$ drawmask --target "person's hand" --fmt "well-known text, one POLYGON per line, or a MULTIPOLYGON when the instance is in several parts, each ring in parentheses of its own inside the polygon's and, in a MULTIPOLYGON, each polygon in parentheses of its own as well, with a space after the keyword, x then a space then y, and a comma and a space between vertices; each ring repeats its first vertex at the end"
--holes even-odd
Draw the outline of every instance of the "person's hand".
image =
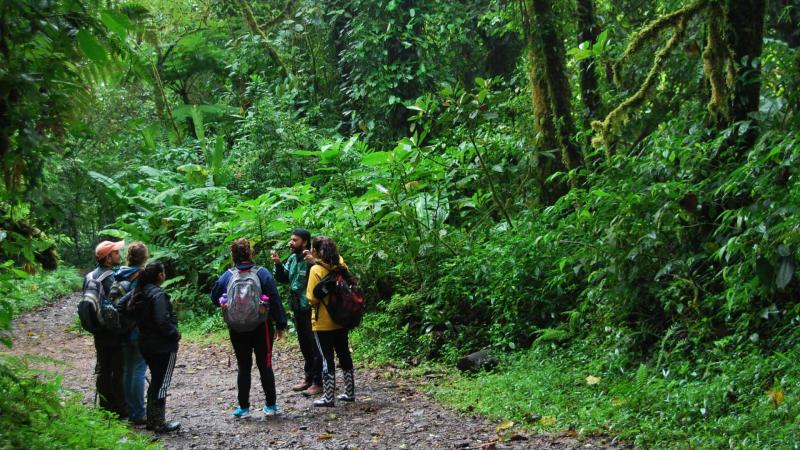
POLYGON ((272 261, 276 264, 281 264, 281 260, 278 254, 275 250, 272 250, 271 253, 271 257, 272 261))
POLYGON ((285 332, 285 330, 279 329, 276 332, 276 341, 283 339, 285 332))
POLYGON ((314 258, 309 250, 304 250, 303 253, 305 262, 309 264, 310 265, 312 265, 316 263, 316 259, 314 258))

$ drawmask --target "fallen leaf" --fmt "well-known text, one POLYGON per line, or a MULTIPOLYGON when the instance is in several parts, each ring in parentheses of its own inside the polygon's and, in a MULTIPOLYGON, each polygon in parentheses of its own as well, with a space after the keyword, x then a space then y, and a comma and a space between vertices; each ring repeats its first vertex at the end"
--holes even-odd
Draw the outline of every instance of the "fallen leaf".
POLYGON ((623 399, 618 397, 615 397, 611 399, 611 401, 612 405, 616 407, 622 406, 625 402, 623 399))
POLYGON ((505 420, 496 426, 496 432, 499 433, 506 430, 510 428, 514 425, 514 422, 510 420, 505 420))
POLYGON ((319 439, 322 440, 327 440, 332 439, 333 436, 330 434, 326 433, 319 436, 319 439))
POLYGON ((557 422, 557 420, 555 416, 543 416, 540 420, 541 425, 544 426, 554 426, 557 422))
POLYGON ((772 401, 775 408, 779 407, 783 403, 784 399, 784 392, 781 387, 777 387, 767 392, 767 396, 768 395, 772 401))
POLYGON ((601 379, 601 378, 591 375, 590 375, 586 377, 586 381, 588 385, 595 385, 599 383, 601 379))

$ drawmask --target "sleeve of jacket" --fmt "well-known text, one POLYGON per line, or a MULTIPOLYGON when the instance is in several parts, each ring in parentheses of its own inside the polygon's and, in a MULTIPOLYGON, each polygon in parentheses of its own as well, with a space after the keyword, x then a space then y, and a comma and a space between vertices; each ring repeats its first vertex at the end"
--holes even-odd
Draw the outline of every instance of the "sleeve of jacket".
POLYGON ((284 264, 282 263, 276 263, 275 268, 274 278, 277 282, 284 283, 289 283, 289 276, 284 264))
POLYGON ((313 265, 309 271, 308 280, 306 293, 306 297, 311 305, 315 306, 320 303, 320 299, 314 297, 313 291, 316 286, 320 282, 322 278, 321 274, 322 268, 318 265, 313 265))
POLYGON ((215 306, 219 307, 219 299, 222 295, 227 289, 227 284, 230 277, 229 272, 226 270, 219 278, 215 283, 211 291, 210 297, 212 302, 215 306))
POLYGON ((180 336, 176 325, 174 322, 167 294, 162 291, 158 293, 154 299, 153 308, 153 317, 156 327, 163 336, 172 339, 179 339, 180 336))
POLYGON ((286 329, 288 320, 277 287, 273 278, 268 269, 262 267, 258 274, 261 283, 262 291, 269 297, 270 311, 269 315, 275 324, 276 327, 281 330, 286 329))

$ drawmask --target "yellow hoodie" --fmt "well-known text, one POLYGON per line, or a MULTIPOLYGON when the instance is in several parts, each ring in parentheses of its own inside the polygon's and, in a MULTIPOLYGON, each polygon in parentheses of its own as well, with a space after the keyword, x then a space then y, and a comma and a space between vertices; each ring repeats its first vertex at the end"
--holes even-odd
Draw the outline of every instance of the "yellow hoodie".
POLYGON ((337 267, 342 267, 348 269, 341 255, 338 266, 332 266, 322 262, 319 262, 311 267, 309 271, 307 289, 306 295, 312 307, 312 327, 313 331, 331 331, 343 328, 334 322, 331 318, 325 305, 329 300, 329 295, 322 299, 317 298, 313 295, 313 291, 316 285, 333 269, 337 267))

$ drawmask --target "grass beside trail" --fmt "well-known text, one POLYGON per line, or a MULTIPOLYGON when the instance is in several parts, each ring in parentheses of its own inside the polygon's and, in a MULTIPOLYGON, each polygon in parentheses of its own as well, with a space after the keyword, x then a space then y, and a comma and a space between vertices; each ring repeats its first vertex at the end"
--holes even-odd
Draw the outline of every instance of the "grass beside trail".
POLYGON ((61 380, 28 368, 24 359, 0 355, 0 404, 0 448, 58 449, 70 448, 79 449, 157 449, 162 447, 151 443, 149 436, 137 434, 120 421, 101 409, 84 405, 79 395, 65 392, 61 386, 61 380))
POLYGON ((58 298, 72 293, 81 289, 83 280, 77 269, 67 266, 62 266, 54 271, 40 271, 34 275, 17 282, 17 297, 12 304, 16 316, 58 298))
POLYGON ((438 400, 464 411, 476 412, 523 429, 550 431, 574 430, 583 435, 603 434, 617 436, 639 448, 799 448, 800 412, 800 347, 787 354, 763 356, 756 350, 715 360, 683 361, 658 368, 646 364, 629 372, 608 366, 596 355, 588 356, 586 349, 547 348, 536 348, 508 356, 495 372, 469 376, 454 374, 452 380, 432 388, 438 400))

